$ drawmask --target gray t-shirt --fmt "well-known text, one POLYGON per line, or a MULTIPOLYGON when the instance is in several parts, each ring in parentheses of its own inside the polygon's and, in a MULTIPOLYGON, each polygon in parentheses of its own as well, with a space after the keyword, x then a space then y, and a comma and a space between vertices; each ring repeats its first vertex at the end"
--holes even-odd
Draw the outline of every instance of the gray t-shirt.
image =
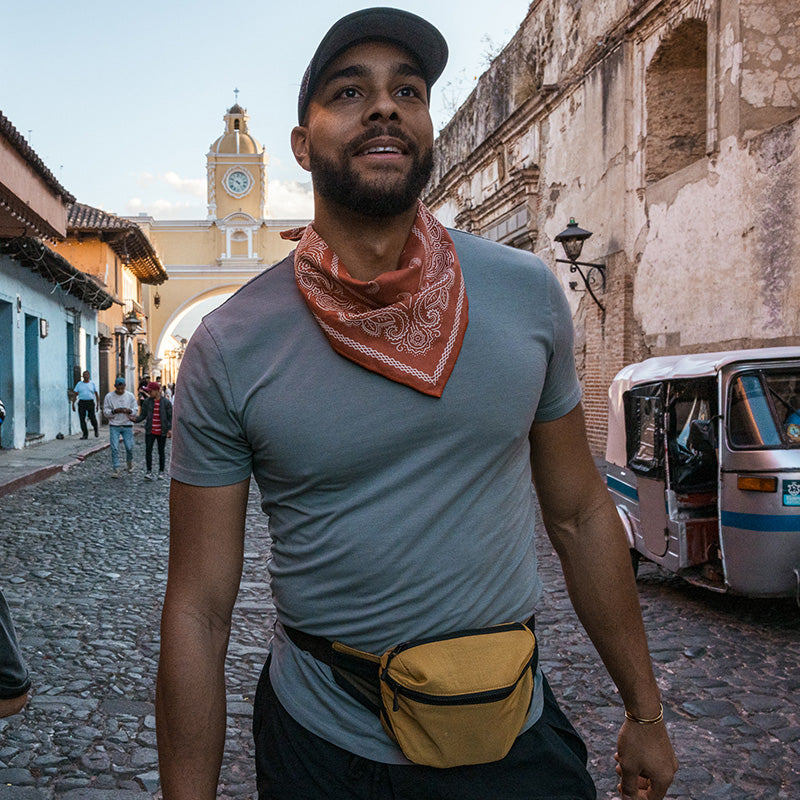
MULTIPOLYGON (((531 482, 528 435, 532 422, 556 419, 573 409, 581 397, 573 360, 571 316, 562 291, 553 274, 535 256, 451 230, 462 267, 469 304, 469 322, 459 357, 441 398, 433 398, 364 369, 333 352, 295 287, 291 256, 254 279, 203 321, 188 345, 178 380, 171 474, 178 481, 201 486, 228 485, 255 474, 273 541, 269 569, 277 620, 270 676, 278 698, 298 723, 330 742, 375 761, 406 763, 382 730, 378 719, 338 687, 327 668, 288 641, 282 623, 377 654, 405 640, 530 618, 541 591, 534 544, 534 500, 531 482)), ((542 711, 540 677, 528 721, 532 725, 542 711)))

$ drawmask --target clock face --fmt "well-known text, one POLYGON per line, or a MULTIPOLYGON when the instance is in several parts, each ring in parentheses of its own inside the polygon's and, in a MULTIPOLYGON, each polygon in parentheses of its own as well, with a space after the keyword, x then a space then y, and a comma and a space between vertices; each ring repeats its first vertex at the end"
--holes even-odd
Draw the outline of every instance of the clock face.
POLYGON ((246 193, 250 186, 250 177, 248 173, 241 170, 235 170, 226 176, 226 187, 231 193, 240 195, 246 193))

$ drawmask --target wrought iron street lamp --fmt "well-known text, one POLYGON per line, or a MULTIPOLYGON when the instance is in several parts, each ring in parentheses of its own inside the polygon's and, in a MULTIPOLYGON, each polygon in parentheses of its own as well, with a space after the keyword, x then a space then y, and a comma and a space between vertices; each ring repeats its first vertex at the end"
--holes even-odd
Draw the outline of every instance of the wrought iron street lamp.
POLYGON ((592 236, 592 232, 583 229, 578 226, 574 218, 570 218, 567 228, 555 237, 555 241, 561 243, 567 258, 563 259, 556 259, 557 262, 570 264, 570 272, 577 272, 580 276, 586 289, 603 314, 603 321, 605 318, 605 309, 592 288, 599 283, 601 291, 605 291, 606 285, 605 264, 579 261, 584 241, 592 236), (582 271, 581 267, 588 268, 587 272, 582 271))
POLYGON ((125 317, 123 320, 123 325, 126 329, 129 335, 132 336, 136 333, 140 326, 140 319, 134 310, 131 310, 125 317))

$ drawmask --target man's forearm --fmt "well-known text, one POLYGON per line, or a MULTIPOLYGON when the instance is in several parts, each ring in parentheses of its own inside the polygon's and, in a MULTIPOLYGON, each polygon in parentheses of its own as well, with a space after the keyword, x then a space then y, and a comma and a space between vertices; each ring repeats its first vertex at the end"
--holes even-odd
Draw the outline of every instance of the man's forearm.
POLYGON ((215 626, 196 616, 171 610, 167 599, 162 622, 162 641, 156 695, 156 717, 160 775, 164 800, 211 800, 215 798, 225 740, 226 704, 224 664, 229 628, 215 626))
POLYGON ((575 529, 569 532, 561 531, 556 535, 557 547, 570 597, 577 614, 619 690, 626 709, 640 718, 651 718, 658 714, 660 697, 654 676, 627 546, 613 503, 600 496, 586 517, 575 522, 575 529))

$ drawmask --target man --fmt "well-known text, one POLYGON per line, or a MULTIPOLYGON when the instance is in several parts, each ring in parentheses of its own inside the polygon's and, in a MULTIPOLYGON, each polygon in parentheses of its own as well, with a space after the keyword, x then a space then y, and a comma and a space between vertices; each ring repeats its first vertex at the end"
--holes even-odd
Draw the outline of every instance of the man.
POLYGON ((140 405, 148 399, 149 395, 147 389, 147 387, 150 382, 150 376, 146 374, 143 375, 138 388, 138 397, 140 405))
POLYGON ((103 414, 109 421, 109 436, 112 466, 111 478, 119 478, 119 442, 121 436, 126 452, 127 472, 131 473, 133 469, 133 423, 129 417, 135 413, 137 406, 136 399, 132 392, 126 390, 126 380, 119 375, 115 380, 115 387, 113 391, 108 393, 103 402, 103 414))
POLYGON ((172 403, 166 398, 162 396, 160 384, 155 381, 151 381, 146 386, 147 399, 142 403, 141 412, 138 416, 133 414, 129 417, 132 422, 140 422, 145 419, 145 451, 146 465, 145 480, 155 480, 152 469, 153 445, 157 444, 158 449, 159 469, 156 476, 160 481, 165 475, 165 452, 166 440, 172 436, 172 403))
MULTIPOLYGON (((408 759, 364 702, 374 680, 356 685, 327 662, 353 648, 376 656, 403 642, 530 620, 542 588, 536 572, 532 475, 548 532, 559 554, 573 602, 620 691, 626 709, 617 745, 622 797, 663 798, 676 767, 649 658, 628 552, 618 517, 588 451, 573 360, 571 320, 565 298, 551 272, 533 256, 441 227, 417 199, 430 174, 433 133, 428 106, 429 90, 444 68, 448 51, 439 31, 417 16, 391 9, 370 9, 340 19, 320 43, 302 83, 292 144, 297 161, 312 174, 316 214, 293 255, 255 279, 204 320, 190 342, 179 375, 171 476, 171 546, 157 693, 157 727, 164 800, 214 798, 225 736, 225 655, 243 558, 243 534, 250 472, 259 485, 272 539, 270 578, 278 621, 255 701, 254 727, 259 798, 593 798, 595 791, 585 766, 586 750, 557 705, 538 669, 527 716, 506 757, 442 769, 408 759)), ((397 692, 383 712, 385 720, 400 706, 397 692)), ((453 722, 454 735, 471 735, 453 722)))
POLYGON ((100 409, 100 401, 98 389, 92 380, 89 371, 83 371, 81 380, 74 387, 75 398, 72 402, 72 410, 75 411, 75 399, 78 401, 79 420, 82 433, 82 439, 88 439, 88 429, 86 421, 87 414, 93 428, 95 437, 99 436, 98 423, 94 412, 100 409))

